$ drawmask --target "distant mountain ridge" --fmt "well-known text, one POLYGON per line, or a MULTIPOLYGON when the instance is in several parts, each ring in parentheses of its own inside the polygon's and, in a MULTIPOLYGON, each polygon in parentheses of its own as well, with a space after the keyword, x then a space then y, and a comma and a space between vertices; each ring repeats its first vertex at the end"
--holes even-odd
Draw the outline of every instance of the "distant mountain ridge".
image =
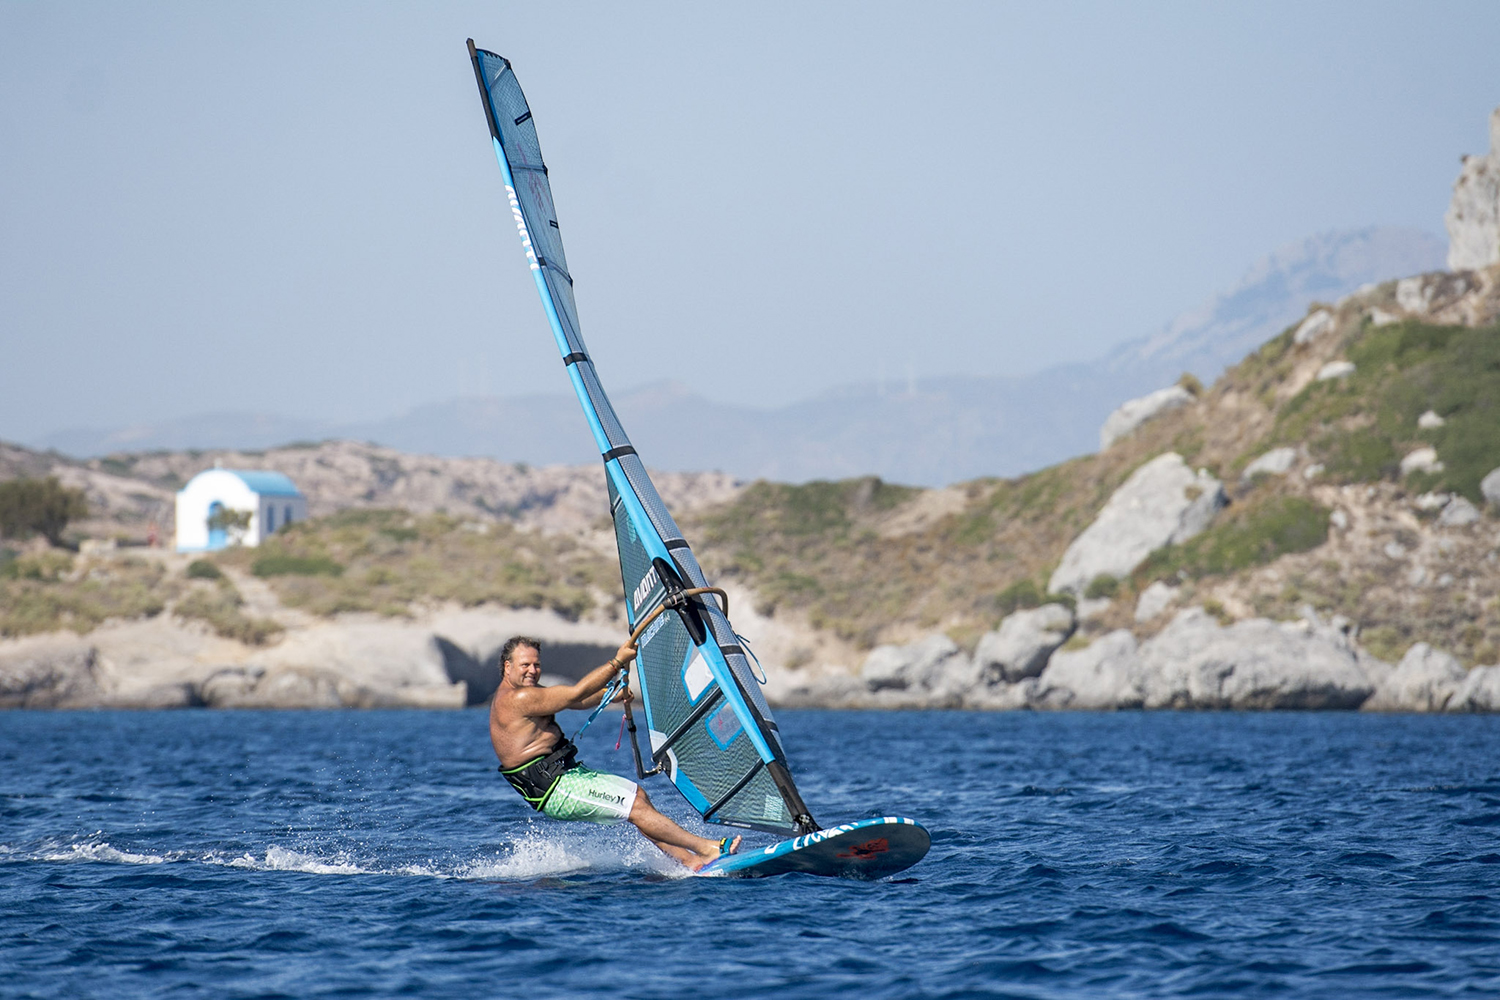
MULTIPOLYGON (((951 376, 916 380, 906 391, 892 392, 874 382, 842 386, 784 407, 763 409, 719 403, 670 381, 614 393, 615 408, 651 466, 675 470, 716 470, 740 477, 792 481, 873 474, 898 482, 936 486, 986 476, 1012 476, 1095 450, 1099 425, 1120 402, 1169 384, 1186 370, 1207 382, 1305 313, 1310 302, 1337 300, 1368 284, 1442 269, 1448 246, 1438 236, 1413 228, 1375 227, 1318 235, 1283 247, 1252 266, 1237 285, 1167 323, 1158 333, 1127 341, 1097 361, 1053 367, 1029 376, 951 376)), ((472 397, 425 405, 386 420, 346 424, 254 414, 212 414, 117 430, 74 429, 47 435, 29 443, 83 457, 126 451, 195 448, 266 448, 296 440, 348 439, 374 442, 403 451, 448 456, 479 456, 544 465, 596 462, 582 414, 569 394, 555 393, 518 398, 472 397)))

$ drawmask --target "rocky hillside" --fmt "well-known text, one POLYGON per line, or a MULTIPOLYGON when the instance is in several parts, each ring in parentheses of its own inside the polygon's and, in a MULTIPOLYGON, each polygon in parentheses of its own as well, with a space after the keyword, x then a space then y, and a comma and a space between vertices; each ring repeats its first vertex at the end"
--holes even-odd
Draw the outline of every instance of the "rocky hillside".
MULTIPOLYGON (((1500 325, 1500 268, 1407 278, 1318 307, 1205 389, 1192 380, 1121 407, 1100 452, 1014 480, 982 479, 939 491, 890 485, 875 479, 741 486, 718 475, 661 477, 709 572, 732 590, 739 628, 757 642, 779 703, 1004 707, 1500 707, 1500 547, 1500 325)), ((598 650, 620 631, 618 593, 598 468, 537 469, 410 456, 362 445, 337 443, 219 459, 286 471, 304 485, 319 516, 258 550, 229 551, 206 561, 145 549, 82 556, 33 551, 9 562, 1 630, 14 637, 66 628, 82 636, 10 640, 0 651, 0 674, 24 675, 42 703, 187 704, 463 704, 463 686, 520 614, 533 631, 598 650)), ((119 525, 213 456, 162 453, 79 463, 10 449, 9 474, 55 472, 83 484, 119 525)))
MULTIPOLYGON (((1190 579, 1195 590, 1210 590, 1232 615, 1294 611, 1305 601, 1410 635, 1440 627, 1441 606, 1397 615, 1378 585, 1392 582, 1380 571, 1355 593, 1354 561, 1387 556, 1388 542, 1401 546, 1407 561, 1428 559, 1427 537, 1435 532, 1492 523, 1479 516, 1482 478, 1500 463, 1500 339, 1493 325, 1500 303, 1494 270, 1406 279, 1316 310, 1204 390, 1181 390, 1101 452, 1013 480, 978 480, 937 492, 894 487, 873 479, 801 485, 755 483, 732 502, 685 517, 701 538, 705 560, 715 571, 753 586, 766 607, 802 608, 815 623, 867 644, 938 626, 969 642, 1007 611, 1061 589, 1081 598, 1111 596, 1116 607, 1157 578, 1190 579), (1265 585, 1269 575, 1296 574, 1297 587, 1265 585), (1348 557, 1336 573, 1322 569, 1336 551, 1348 557)), ((1464 545, 1433 542, 1432 580, 1481 572, 1464 545)), ((1451 643, 1458 638, 1455 621, 1429 637, 1451 643)), ((1462 645, 1469 657, 1489 648, 1473 638, 1462 645)))
MULTIPOLYGON (((1317 305, 1206 388, 1190 376, 1122 406, 1103 423, 1099 452, 1014 479, 979 479, 941 490, 891 485, 873 477, 792 485, 763 481, 745 486, 719 474, 660 475, 658 481, 710 575, 731 592, 738 629, 757 643, 773 701, 785 704, 1007 708, 1340 708, 1500 711, 1500 243, 1491 155, 1466 161, 1449 221, 1453 242, 1477 266, 1395 280, 1317 305)), ((606 650, 622 626, 599 467, 547 468, 413 456, 367 445, 339 442, 254 453, 151 453, 82 461, 0 447, 0 476, 53 474, 88 491, 99 527, 139 535, 146 517, 169 529, 170 490, 212 462, 285 471, 303 486, 315 516, 260 548, 198 560, 150 549, 73 554, 0 546, 0 704, 465 704, 493 680, 493 649, 509 630, 526 630, 586 651, 606 650)))
MULTIPOLYGON (((389 448, 349 441, 330 441, 254 451, 227 450, 123 453, 83 461, 0 442, 0 480, 24 476, 56 475, 64 484, 85 490, 93 517, 75 528, 75 536, 143 542, 149 525, 155 521, 161 538, 172 537, 175 492, 198 472, 214 467, 275 470, 289 475, 308 498, 310 515, 315 517, 349 509, 401 509, 417 514, 445 513, 555 532, 581 534, 597 528, 606 508, 603 474, 598 465, 535 467, 480 458, 447 458, 403 453, 389 448)), ((661 494, 677 510, 690 510, 734 497, 744 485, 726 474, 653 472, 661 494)))

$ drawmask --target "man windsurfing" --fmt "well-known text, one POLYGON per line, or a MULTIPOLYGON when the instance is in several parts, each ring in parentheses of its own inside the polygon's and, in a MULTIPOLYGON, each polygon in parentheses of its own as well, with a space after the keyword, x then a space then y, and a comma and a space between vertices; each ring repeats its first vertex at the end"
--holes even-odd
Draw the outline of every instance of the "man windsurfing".
MULTIPOLYGON (((636 647, 627 641, 608 662, 571 685, 540 686, 541 641, 516 635, 502 647, 501 682, 491 703, 490 735, 504 777, 533 808, 554 819, 586 821, 601 824, 629 821, 660 850, 694 871, 725 853, 733 853, 741 842, 738 836, 716 841, 689 833, 654 808, 644 790, 631 780, 587 768, 576 761, 577 748, 564 735, 554 716, 559 709, 594 709, 618 671, 636 657, 636 647)), ((616 700, 629 698, 628 689, 623 689, 616 700)))

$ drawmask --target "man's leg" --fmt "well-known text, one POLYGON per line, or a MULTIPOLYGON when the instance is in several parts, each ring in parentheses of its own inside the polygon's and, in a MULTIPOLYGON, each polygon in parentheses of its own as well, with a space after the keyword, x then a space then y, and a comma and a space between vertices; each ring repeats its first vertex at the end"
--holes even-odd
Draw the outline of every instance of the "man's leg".
MULTIPOLYGON (((639 788, 627 819, 645 836, 667 854, 693 870, 697 870, 720 855, 719 842, 691 834, 655 809, 643 788, 639 788)), ((738 847, 741 838, 736 835, 730 848, 731 852, 738 847)))

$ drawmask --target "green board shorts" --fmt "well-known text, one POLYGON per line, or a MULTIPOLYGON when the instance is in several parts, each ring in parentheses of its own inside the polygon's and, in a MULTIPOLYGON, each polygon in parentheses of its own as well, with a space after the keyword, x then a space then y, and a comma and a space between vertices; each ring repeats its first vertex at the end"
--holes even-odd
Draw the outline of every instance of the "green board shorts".
POLYGON ((577 765, 560 776, 548 796, 542 812, 551 818, 567 821, 585 821, 600 824, 613 824, 627 819, 633 806, 638 789, 636 782, 608 773, 595 771, 583 765, 577 765))

